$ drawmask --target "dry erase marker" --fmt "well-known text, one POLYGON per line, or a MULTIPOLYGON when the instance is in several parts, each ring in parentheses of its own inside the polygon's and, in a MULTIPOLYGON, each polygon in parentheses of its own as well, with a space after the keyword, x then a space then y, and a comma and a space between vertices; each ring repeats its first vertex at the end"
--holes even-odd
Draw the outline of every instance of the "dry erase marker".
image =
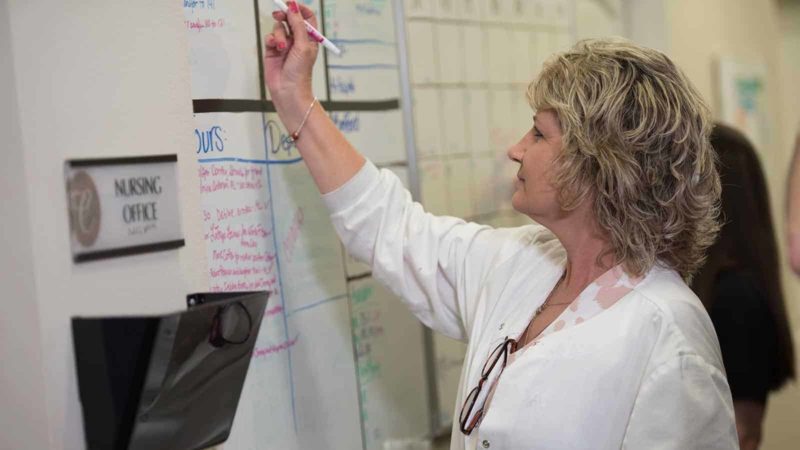
MULTIPOLYGON (((304 20, 305 25, 309 35, 318 42, 320 43, 332 52, 337 55, 341 55, 341 50, 337 47, 330 41, 326 38, 307 21, 304 20)), ((289 10, 288 6, 281 0, 273 0, 274 2, 280 10, 288 14, 289 10)))

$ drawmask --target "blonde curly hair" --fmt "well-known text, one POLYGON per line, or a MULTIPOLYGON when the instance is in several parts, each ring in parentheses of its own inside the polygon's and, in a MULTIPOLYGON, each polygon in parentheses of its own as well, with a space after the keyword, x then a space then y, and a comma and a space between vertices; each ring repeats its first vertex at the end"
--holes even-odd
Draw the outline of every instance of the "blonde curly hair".
POLYGON ((527 95, 533 110, 552 110, 557 114, 562 130, 563 150, 555 162, 552 182, 556 188, 561 206, 566 210, 574 208, 585 200, 593 202, 593 210, 599 225, 610 238, 616 263, 622 263, 631 275, 641 276, 657 263, 678 271, 687 281, 705 260, 705 250, 713 243, 719 230, 720 179, 715 166, 716 156, 708 140, 712 127, 709 109, 688 79, 665 54, 619 39, 582 40, 568 51, 554 55, 545 63, 539 76, 529 85, 527 95))

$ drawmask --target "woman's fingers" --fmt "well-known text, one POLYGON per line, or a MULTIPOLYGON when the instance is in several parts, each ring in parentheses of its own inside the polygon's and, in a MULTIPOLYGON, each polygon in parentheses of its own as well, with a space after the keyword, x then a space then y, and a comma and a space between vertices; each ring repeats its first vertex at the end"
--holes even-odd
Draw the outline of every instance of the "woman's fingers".
POLYGON ((287 20, 286 13, 277 10, 272 12, 272 16, 274 20, 281 22, 283 22, 287 20))
MULTIPOLYGON (((299 9, 302 17, 306 20, 315 28, 319 30, 317 21, 316 17, 313 12, 310 8, 304 5, 299 5, 299 9)), ((272 16, 274 20, 281 22, 288 22, 288 17, 286 12, 276 10, 272 12, 272 16)))
POLYGON ((287 35, 285 27, 282 22, 276 22, 273 27, 272 33, 267 35, 264 40, 265 46, 264 58, 267 86, 272 88, 277 86, 282 72, 288 49, 291 45, 291 42, 287 35))
POLYGON ((275 22, 271 33, 265 37, 265 78, 274 102, 291 104, 295 98, 301 98, 305 101, 306 97, 311 98, 312 88, 311 84, 313 67, 318 55, 318 43, 309 37, 307 30, 306 19, 313 27, 317 22, 311 9, 294 2, 287 2, 288 12, 273 12, 272 16, 275 22))
POLYGON ((265 58, 275 58, 278 54, 278 50, 277 50, 274 36, 271 32, 269 35, 265 36, 264 40, 265 58))
POLYGON ((304 5, 299 5, 300 12, 303 19, 309 22, 315 29, 319 30, 319 28, 316 17, 312 10, 308 7, 304 5))
POLYGON ((278 43, 278 42, 274 33, 271 33, 266 36, 265 37, 265 42, 264 40, 265 47, 269 50, 278 51, 277 47, 278 43))
POLYGON ((265 38, 264 43, 265 47, 264 56, 265 82, 270 92, 279 86, 280 74, 286 56, 277 49, 277 43, 273 32, 268 35, 265 38))
POLYGON ((300 6, 295 2, 286 2, 289 7, 289 11, 287 14, 289 25, 289 29, 292 33, 292 37, 294 38, 294 43, 298 46, 299 50, 303 50, 311 45, 311 40, 308 36, 308 32, 306 29, 306 25, 303 18, 303 15, 300 11, 300 6))
POLYGON ((276 22, 273 27, 273 31, 271 35, 274 37, 274 45, 276 50, 281 53, 287 50, 291 45, 291 41, 282 22, 276 22))
POLYGON ((265 54, 264 55, 266 61, 275 60, 282 61, 285 57, 285 50, 278 49, 279 41, 277 37, 274 32, 273 32, 265 36, 264 41, 265 54))

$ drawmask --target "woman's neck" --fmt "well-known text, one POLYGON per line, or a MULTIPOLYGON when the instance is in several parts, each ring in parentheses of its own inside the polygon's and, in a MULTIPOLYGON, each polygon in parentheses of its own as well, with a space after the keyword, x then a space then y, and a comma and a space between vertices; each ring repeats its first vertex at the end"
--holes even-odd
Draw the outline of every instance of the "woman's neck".
POLYGON ((569 216, 549 227, 559 240, 566 251, 567 259, 564 279, 562 283, 562 288, 572 291, 581 291, 586 286, 614 266, 614 255, 610 241, 600 230, 593 216, 587 212, 574 211, 569 216))
POLYGON ((604 241, 589 240, 578 243, 567 241, 561 241, 566 250, 567 256, 563 285, 566 290, 579 292, 593 281, 613 267, 613 261, 614 255, 606 252, 609 248, 608 243, 604 241))

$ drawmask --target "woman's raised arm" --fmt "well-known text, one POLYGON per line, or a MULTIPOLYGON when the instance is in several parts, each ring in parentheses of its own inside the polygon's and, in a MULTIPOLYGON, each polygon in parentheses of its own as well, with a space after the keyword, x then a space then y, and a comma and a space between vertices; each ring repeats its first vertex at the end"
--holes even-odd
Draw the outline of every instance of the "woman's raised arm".
POLYGON ((290 133, 295 133, 303 124, 295 143, 321 193, 331 192, 353 177, 365 163, 364 157, 355 150, 324 111, 319 103, 314 101, 312 89, 312 69, 317 57, 318 45, 307 33, 303 19, 317 28, 316 18, 309 8, 294 2, 288 2, 290 9, 289 13, 273 12, 276 21, 272 33, 265 38, 265 61, 266 84, 281 121, 290 133))
POLYGON ((331 214, 332 222, 349 253, 372 267, 373 274, 406 302, 421 321, 440 332, 457 339, 468 339, 478 308, 478 294, 488 275, 503 259, 528 243, 530 238, 523 229, 497 230, 451 217, 438 217, 425 212, 419 203, 415 203, 398 178, 389 171, 380 171, 355 150, 314 100, 311 81, 312 69, 319 47, 306 33, 303 18, 316 28, 316 19, 309 8, 290 3, 291 12, 274 12, 276 24, 271 34, 267 36, 265 62, 267 85, 280 117, 289 132, 293 133, 301 127, 296 144, 318 187, 331 214), (291 31, 288 35, 284 25, 287 21, 291 31), (303 120, 314 103, 304 124, 303 120))

